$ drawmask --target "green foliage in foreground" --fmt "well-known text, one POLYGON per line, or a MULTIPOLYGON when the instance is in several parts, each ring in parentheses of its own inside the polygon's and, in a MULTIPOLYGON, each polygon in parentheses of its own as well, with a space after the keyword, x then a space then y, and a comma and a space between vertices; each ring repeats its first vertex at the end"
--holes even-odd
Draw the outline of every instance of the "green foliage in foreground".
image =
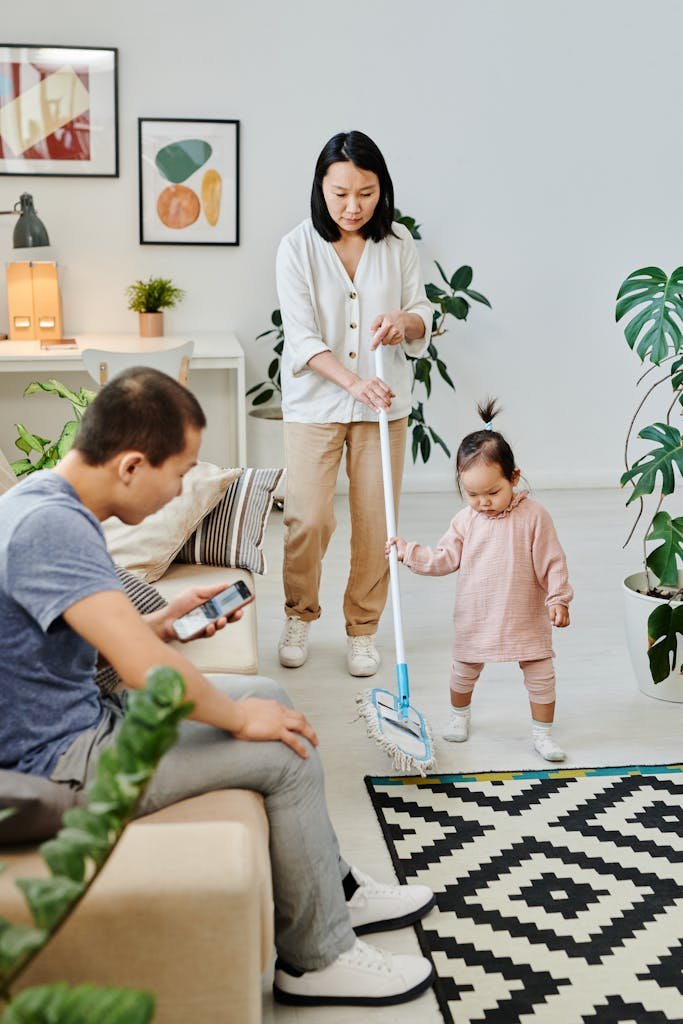
POLYGON ((185 701, 185 684, 174 669, 159 667, 149 672, 147 689, 130 693, 128 707, 115 744, 100 756, 94 781, 87 790, 88 805, 67 810, 59 833, 39 848, 51 874, 48 878, 17 880, 33 919, 33 926, 16 925, 0 917, 0 1000, 8 1003, 0 1024, 92 1024, 144 1024, 152 1019, 155 999, 147 993, 82 986, 72 990, 63 984, 36 987, 11 998, 10 987, 63 923, 96 878, 132 817, 161 757, 176 741, 179 722, 191 712, 193 705, 185 701))

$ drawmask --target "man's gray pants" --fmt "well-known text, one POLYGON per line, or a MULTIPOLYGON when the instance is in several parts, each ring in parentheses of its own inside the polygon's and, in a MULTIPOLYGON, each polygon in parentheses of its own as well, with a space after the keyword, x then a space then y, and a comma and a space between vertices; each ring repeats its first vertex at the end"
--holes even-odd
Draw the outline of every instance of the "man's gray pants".
MULTIPOLYGON (((327 966, 342 952, 351 948, 355 941, 341 881, 350 868, 340 855, 337 837, 329 819, 325 797, 323 771, 317 751, 301 737, 310 757, 303 759, 282 742, 239 741, 225 731, 191 720, 181 723, 177 744, 163 756, 137 813, 146 814, 195 795, 226 788, 242 788, 262 794, 270 827, 270 851, 275 910, 275 937, 277 952, 289 963, 300 970, 314 970, 327 966)), ((116 694, 104 700, 105 715, 97 727, 82 734, 60 758, 52 775, 52 780, 87 785, 94 775, 100 752, 114 744, 125 708, 125 700, 116 694)), ((273 680, 256 676, 209 676, 212 683, 235 700, 253 697, 272 699, 291 707, 287 692, 273 680)))

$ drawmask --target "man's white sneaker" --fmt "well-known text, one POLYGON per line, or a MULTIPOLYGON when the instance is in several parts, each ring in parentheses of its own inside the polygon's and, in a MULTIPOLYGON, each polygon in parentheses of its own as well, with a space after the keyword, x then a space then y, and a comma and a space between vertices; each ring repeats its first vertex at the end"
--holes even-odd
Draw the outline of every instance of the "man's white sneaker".
POLYGON ((533 744, 536 751, 546 760, 552 762, 560 762, 565 760, 566 755, 562 748, 556 743, 547 729, 541 729, 533 727, 533 744))
POLYGON ((308 636, 310 623, 302 620, 296 616, 287 617, 278 646, 278 652, 280 663, 283 667, 296 668, 304 664, 308 656, 308 636))
POLYGON ((372 947, 357 939, 351 949, 339 955, 329 966, 317 971, 295 972, 276 961, 273 992, 277 1002, 300 1005, 344 1005, 377 1006, 398 1004, 415 998, 433 983, 434 973, 431 963, 419 955, 393 955, 372 947))
POLYGON ((357 677, 365 677, 374 675, 377 671, 381 662, 380 656, 375 646, 375 634, 358 636, 347 636, 347 666, 350 674, 357 677))
POLYGON ((443 738, 450 742, 465 742, 469 738, 470 730, 470 709, 456 709, 452 707, 449 713, 449 722, 443 734, 443 738))
POLYGON ((353 866, 350 871, 358 886, 347 904, 350 914, 352 927, 357 935, 400 928, 414 923, 427 914, 435 904, 435 898, 431 889, 427 886, 415 884, 407 885, 387 885, 378 883, 353 866))

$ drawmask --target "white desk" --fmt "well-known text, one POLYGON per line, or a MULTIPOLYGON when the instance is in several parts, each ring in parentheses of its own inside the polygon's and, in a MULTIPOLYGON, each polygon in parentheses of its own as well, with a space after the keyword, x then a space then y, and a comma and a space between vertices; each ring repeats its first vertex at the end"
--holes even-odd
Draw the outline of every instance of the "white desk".
MULTIPOLYGON (((235 334, 230 332, 189 332, 185 334, 166 335, 162 338, 143 339, 134 334, 111 333, 77 335, 77 349, 41 349, 39 341, 0 341, 0 375, 8 373, 23 373, 38 377, 84 371, 80 352, 87 348, 98 348, 116 351, 131 351, 139 347, 141 352, 172 347, 186 341, 194 340, 195 346, 190 363, 190 386, 192 386, 192 375, 195 370, 204 375, 204 371, 227 371, 231 379, 230 394, 222 393, 221 397, 225 407, 233 414, 229 417, 236 439, 237 465, 247 466, 246 439, 246 413, 244 352, 235 334)), ((32 419, 30 410, 26 408, 22 418, 32 419)), ((210 432, 212 418, 207 414, 210 432)))

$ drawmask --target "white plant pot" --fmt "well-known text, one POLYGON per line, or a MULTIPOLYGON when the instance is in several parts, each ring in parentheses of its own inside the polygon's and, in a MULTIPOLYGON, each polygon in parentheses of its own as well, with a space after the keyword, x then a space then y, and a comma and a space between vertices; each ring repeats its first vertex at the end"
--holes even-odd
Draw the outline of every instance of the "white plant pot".
MULTIPOLYGON (((647 651, 647 625, 648 617, 655 607, 667 602, 637 591, 647 591, 646 572, 638 572, 627 577, 623 583, 626 634, 627 645, 639 688, 644 694, 657 699, 674 702, 683 702, 683 677, 676 667, 663 682, 655 684, 651 676, 647 651)), ((683 573, 679 573, 679 586, 683 584, 683 573)), ((683 602, 675 601, 674 606, 679 606, 683 602)))

